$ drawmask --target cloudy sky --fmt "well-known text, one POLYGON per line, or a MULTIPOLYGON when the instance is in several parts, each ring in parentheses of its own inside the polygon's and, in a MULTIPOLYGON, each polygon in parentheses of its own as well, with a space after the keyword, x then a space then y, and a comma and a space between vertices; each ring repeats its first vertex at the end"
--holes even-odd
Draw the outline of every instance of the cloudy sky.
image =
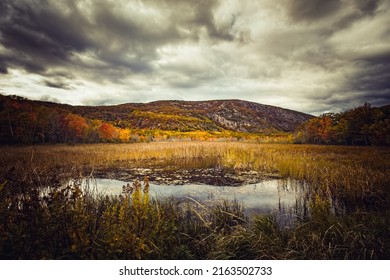
POLYGON ((49 100, 63 103, 95 105, 131 102, 146 102, 165 99, 185 100, 242 99, 317 114, 329 111, 336 112, 358 106, 368 102, 376 106, 390 103, 390 0, 168 0, 0 0, 0 92, 19 95, 34 99, 49 100))

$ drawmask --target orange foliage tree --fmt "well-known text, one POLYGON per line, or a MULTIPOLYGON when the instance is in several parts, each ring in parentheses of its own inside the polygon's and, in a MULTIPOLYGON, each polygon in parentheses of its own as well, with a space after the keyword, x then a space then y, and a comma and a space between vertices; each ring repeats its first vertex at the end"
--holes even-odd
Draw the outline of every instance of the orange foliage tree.
POLYGON ((66 142, 70 141, 77 142, 81 142, 85 141, 85 137, 88 126, 86 119, 80 116, 75 114, 70 113, 65 116, 63 120, 67 128, 66 132, 65 141, 66 142))
POLYGON ((100 137, 103 141, 108 141, 108 142, 118 139, 118 129, 114 126, 108 123, 104 122, 103 122, 100 127, 99 129, 100 137))

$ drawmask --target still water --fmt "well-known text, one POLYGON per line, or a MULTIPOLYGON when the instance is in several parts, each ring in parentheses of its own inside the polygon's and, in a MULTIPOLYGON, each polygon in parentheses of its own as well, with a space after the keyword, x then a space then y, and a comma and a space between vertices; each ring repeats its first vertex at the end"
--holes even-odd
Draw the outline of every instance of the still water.
MULTIPOLYGON (((235 200, 243 204, 245 214, 249 216, 256 214, 271 214, 276 215, 280 224, 288 225, 298 215, 302 213, 302 206, 301 199, 303 195, 304 187, 299 183, 293 180, 269 179, 258 183, 232 187, 230 186, 216 186, 200 184, 168 185, 156 184, 150 183, 150 195, 154 198, 161 198, 174 197, 178 199, 190 199, 195 200, 205 205, 212 205, 212 203, 224 200, 230 201, 235 200)), ((84 184, 92 185, 95 190, 104 195, 120 195, 122 192, 122 186, 127 184, 127 182, 110 179, 94 179, 91 181, 84 181, 84 184)))

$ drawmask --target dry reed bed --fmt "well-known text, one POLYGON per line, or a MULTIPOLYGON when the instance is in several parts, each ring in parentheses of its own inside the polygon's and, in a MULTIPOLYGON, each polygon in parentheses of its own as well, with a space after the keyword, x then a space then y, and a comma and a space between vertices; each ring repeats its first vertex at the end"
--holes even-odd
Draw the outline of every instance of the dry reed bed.
POLYGON ((39 177, 40 184, 49 183, 53 178, 74 177, 81 177, 89 175, 93 168, 107 167, 114 168, 129 168, 151 164, 157 161, 161 162, 187 158, 208 159, 214 159, 224 166, 239 169, 258 170, 266 172, 278 173, 283 176, 308 181, 320 195, 326 194, 332 197, 347 197, 353 201, 358 200, 364 200, 383 199, 390 186, 390 148, 300 145, 278 144, 266 144, 211 142, 164 142, 162 143, 111 144, 89 144, 73 146, 63 145, 23 147, 0 147, 0 176, 4 178, 15 177, 26 180, 39 177), (11 169, 15 174, 9 174, 11 169))
POLYGON ((201 259, 388 259, 390 255, 390 215, 386 208, 389 189, 390 150, 386 148, 290 145, 269 144, 189 142, 185 143, 111 144, 66 146, 0 147, 0 156, 0 258, 33 259, 79 258, 86 259, 166 259, 170 258, 201 259), (312 215, 310 219, 302 222, 292 229, 280 229, 274 217, 257 217, 251 222, 245 222, 240 205, 225 202, 203 213, 190 205, 181 205, 175 201, 150 201, 146 193, 133 195, 131 202, 127 199, 115 197, 95 197, 91 195, 82 195, 78 187, 54 188, 62 179, 79 178, 90 175, 94 168, 106 167, 123 168, 146 165, 154 161, 172 161, 184 158, 213 159, 224 166, 239 169, 254 169, 266 172, 277 172, 284 176, 309 181, 314 193, 310 205, 312 215), (336 197, 358 207, 348 215, 334 215, 330 210, 329 197, 336 197), (37 191, 26 187, 52 186, 51 192, 42 198, 37 191))

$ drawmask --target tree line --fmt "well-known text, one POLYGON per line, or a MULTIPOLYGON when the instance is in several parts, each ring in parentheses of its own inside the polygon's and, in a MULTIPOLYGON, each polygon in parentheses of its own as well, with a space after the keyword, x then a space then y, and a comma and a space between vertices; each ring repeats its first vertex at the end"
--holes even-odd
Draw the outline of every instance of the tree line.
POLYGON ((0 142, 4 144, 15 144, 20 143, 24 144, 43 143, 75 143, 86 142, 91 143, 117 141, 130 141, 130 129, 122 128, 118 128, 107 122, 95 119, 89 119, 60 108, 52 107, 32 102, 22 97, 16 96, 0 96, 0 142))
POLYGON ((244 140, 262 142, 325 144, 360 145, 390 145, 390 105, 379 107, 372 107, 367 103, 359 107, 340 113, 327 113, 309 120, 298 127, 294 134, 288 133, 283 133, 268 135, 257 133, 248 133, 226 130, 220 131, 195 129, 188 131, 159 129, 134 127, 131 120, 137 112, 128 112, 127 119, 122 115, 127 113, 122 111, 120 117, 112 116, 111 120, 96 118, 89 118, 81 115, 70 106, 46 102, 35 102, 19 96, 5 96, 0 94, 0 144, 74 143, 123 142, 142 142, 171 140, 226 141, 244 140))
POLYGON ((359 145, 390 145, 390 105, 379 107, 372 107, 370 104, 366 103, 363 105, 341 113, 327 113, 315 118, 313 118, 302 124, 295 132, 295 143, 326 144, 359 145))
MULTIPOLYGON (((129 120, 134 116, 134 112, 129 112, 127 118, 123 117, 124 112, 122 112, 120 117, 113 115, 110 122, 106 115, 104 120, 98 118, 103 117, 96 114, 96 118, 90 118, 80 115, 70 106, 45 102, 38 102, 29 100, 19 96, 8 96, 0 95, 0 144, 7 144, 82 143, 117 142, 119 143, 136 142, 164 141, 168 140, 205 141, 219 141, 254 140, 260 138, 258 134, 239 132, 226 130, 222 131, 208 131, 200 130, 188 131, 142 128, 131 126, 129 120)), ((287 136, 283 135, 276 135, 283 140, 287 136)))

